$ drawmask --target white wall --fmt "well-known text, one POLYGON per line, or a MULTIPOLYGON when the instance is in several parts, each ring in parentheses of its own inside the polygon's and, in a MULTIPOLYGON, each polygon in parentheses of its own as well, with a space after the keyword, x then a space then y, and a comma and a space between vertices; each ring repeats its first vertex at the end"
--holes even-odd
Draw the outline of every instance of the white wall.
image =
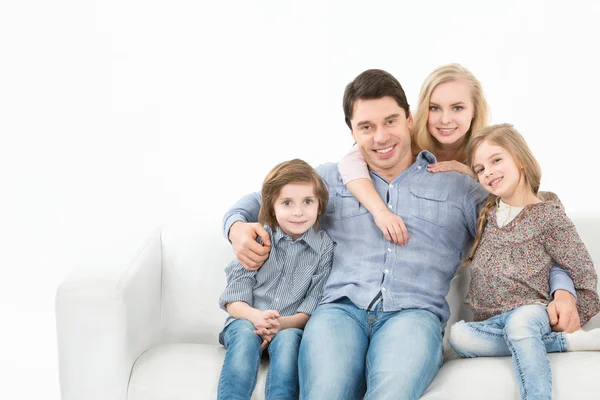
MULTIPOLYGON (((75 266, 127 262, 154 226, 188 215, 197 220, 209 215, 221 215, 242 194, 257 189, 266 172, 279 161, 300 156, 314 165, 339 159, 352 143, 340 109, 344 85, 366 68, 384 68, 399 78, 414 105, 423 79, 437 66, 451 61, 464 64, 481 80, 492 109, 492 122, 512 122, 525 136, 544 169, 543 188, 556 191, 569 211, 600 210, 596 197, 597 190, 598 94, 600 87, 598 51, 600 4, 590 1, 506 1, 319 2, 242 1, 230 2, 102 0, 4 1, 0 3, 0 233, 1 297, 0 398, 58 398, 54 297, 57 286, 67 272, 75 266)), ((210 228, 219 236, 219 225, 212 216, 210 228)))

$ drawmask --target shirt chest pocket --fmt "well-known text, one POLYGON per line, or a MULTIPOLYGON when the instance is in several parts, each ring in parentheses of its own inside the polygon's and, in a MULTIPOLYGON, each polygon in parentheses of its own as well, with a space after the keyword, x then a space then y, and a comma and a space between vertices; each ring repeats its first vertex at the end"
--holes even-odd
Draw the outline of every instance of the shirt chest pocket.
POLYGON ((344 219, 353 217, 364 214, 368 212, 366 208, 353 196, 351 192, 346 189, 338 189, 335 194, 335 198, 333 199, 335 203, 335 219, 344 219))
POLYGON ((427 189, 410 187, 410 211, 412 216, 439 226, 445 226, 448 218, 448 193, 446 192, 427 189))

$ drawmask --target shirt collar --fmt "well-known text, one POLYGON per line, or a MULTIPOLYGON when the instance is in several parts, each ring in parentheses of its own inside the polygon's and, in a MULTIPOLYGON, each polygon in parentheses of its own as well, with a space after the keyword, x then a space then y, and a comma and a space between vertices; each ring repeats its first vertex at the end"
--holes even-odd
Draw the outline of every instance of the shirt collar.
MULTIPOLYGON (((313 226, 307 231, 297 239, 303 241, 317 252, 319 251, 320 247, 319 245, 320 241, 319 235, 316 231, 313 226)), ((280 227, 276 227, 272 233, 271 227, 265 226, 271 237, 274 244, 278 244, 281 239, 286 239, 293 242, 291 236, 282 231, 280 227)))
POLYGON ((430 152, 426 150, 422 150, 418 155, 415 163, 421 165, 436 163, 437 161, 436 157, 430 152))

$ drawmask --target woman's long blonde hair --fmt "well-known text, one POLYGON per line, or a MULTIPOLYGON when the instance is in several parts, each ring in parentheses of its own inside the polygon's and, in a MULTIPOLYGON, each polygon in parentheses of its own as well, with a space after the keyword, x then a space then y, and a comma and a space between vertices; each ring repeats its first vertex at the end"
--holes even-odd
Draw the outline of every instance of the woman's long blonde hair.
POLYGON ((439 85, 447 82, 458 81, 466 83, 470 89, 472 101, 474 109, 474 116, 458 156, 456 160, 464 164, 466 157, 466 146, 470 138, 472 133, 487 125, 488 121, 488 105, 483 93, 481 84, 469 70, 459 64, 449 64, 440 67, 433 71, 426 79, 421 88, 414 124, 413 137, 413 154, 417 154, 423 150, 428 150, 435 154, 439 144, 435 138, 429 132, 427 126, 430 104, 431 95, 434 89, 439 85))
MULTIPOLYGON (((496 124, 480 129, 473 134, 466 147, 467 165, 472 167, 473 160, 475 151, 483 142, 487 142, 503 148, 512 156, 516 163, 522 167, 520 178, 523 177, 534 195, 537 195, 541 180, 541 169, 538 163, 526 142, 519 132, 510 124, 496 124)), ((491 208, 497 204, 498 197, 490 193, 487 201, 481 211, 478 219, 477 228, 477 232, 474 244, 468 259, 464 262, 472 260, 479 246, 484 228, 487 222, 487 215, 491 208)))

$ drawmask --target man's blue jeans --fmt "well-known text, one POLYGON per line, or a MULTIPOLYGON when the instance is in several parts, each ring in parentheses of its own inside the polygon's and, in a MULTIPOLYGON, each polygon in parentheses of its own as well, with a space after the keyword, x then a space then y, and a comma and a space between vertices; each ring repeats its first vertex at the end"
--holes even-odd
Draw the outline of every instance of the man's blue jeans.
POLYGON ((381 301, 371 312, 359 308, 345 298, 337 302, 319 305, 312 315, 305 328, 299 358, 300 398, 308 400, 346 400, 366 398, 379 400, 392 399, 418 399, 428 386, 442 364, 442 329, 440 320, 436 315, 426 310, 410 309, 393 312, 383 312, 381 301))
POLYGON ((527 305, 480 322, 467 322, 461 321, 452 326, 449 343, 461 357, 512 356, 516 379, 523 399, 551 399, 552 381, 550 365, 546 352, 567 352, 567 343, 563 333, 552 332, 545 305, 527 305))
MULTIPOLYGON (((227 400, 250 399, 255 386, 262 351, 260 347, 262 340, 259 336, 253 333, 255 327, 250 321, 243 319, 237 319, 225 329, 223 340, 224 344, 227 349, 218 387, 218 399, 227 400)), ((299 395, 298 372, 298 353, 303 330, 292 328, 278 332, 268 348, 270 363, 266 381, 265 394, 266 399, 298 399, 299 395)))

